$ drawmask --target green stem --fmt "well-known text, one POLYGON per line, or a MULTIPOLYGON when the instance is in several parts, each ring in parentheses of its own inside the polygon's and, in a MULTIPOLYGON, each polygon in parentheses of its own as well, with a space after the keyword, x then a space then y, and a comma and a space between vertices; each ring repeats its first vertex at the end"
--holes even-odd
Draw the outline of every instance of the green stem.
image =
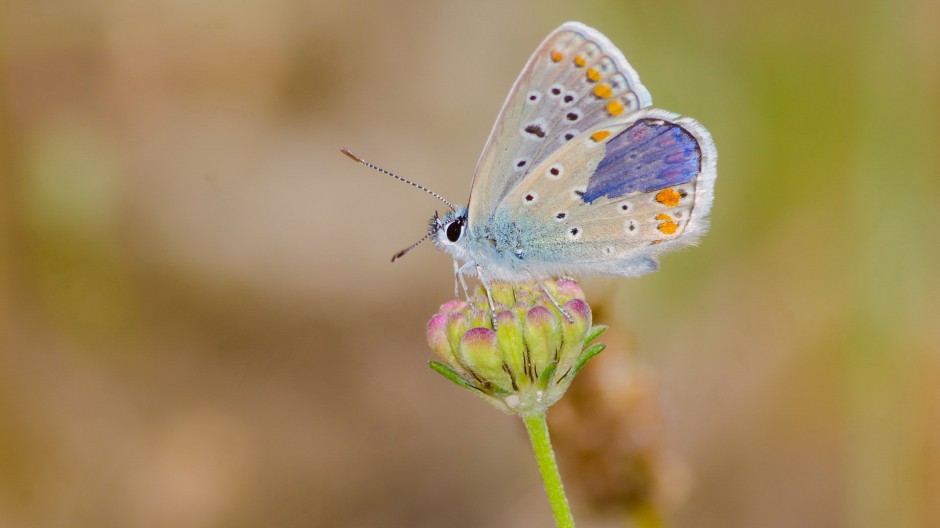
POLYGON ((563 486, 550 441, 545 411, 522 416, 532 444, 548 496, 556 523, 559 528, 574 528, 574 522, 568 502, 564 492, 563 486))

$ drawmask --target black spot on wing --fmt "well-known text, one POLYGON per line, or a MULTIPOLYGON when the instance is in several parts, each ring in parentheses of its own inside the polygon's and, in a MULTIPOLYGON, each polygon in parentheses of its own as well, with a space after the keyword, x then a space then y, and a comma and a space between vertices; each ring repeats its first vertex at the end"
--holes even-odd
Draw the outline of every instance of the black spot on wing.
POLYGON ((525 132, 536 136, 539 138, 545 138, 546 134, 540 125, 528 125, 524 130, 525 132))

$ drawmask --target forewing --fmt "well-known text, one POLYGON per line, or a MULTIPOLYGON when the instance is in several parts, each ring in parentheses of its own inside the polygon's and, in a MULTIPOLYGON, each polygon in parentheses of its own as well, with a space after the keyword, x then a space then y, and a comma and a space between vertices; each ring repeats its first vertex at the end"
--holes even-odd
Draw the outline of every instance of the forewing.
POLYGON ((491 132, 475 171, 469 204, 469 224, 472 231, 479 232, 481 226, 490 225, 497 203, 543 161, 583 131, 618 120, 651 104, 650 95, 620 51, 602 33, 576 22, 567 22, 551 33, 533 53, 510 92, 491 132))
POLYGON ((684 245, 692 244, 708 230, 707 218, 713 199, 717 154, 709 133, 695 121, 663 110, 646 109, 613 126, 600 126, 585 132, 548 157, 503 198, 496 211, 501 224, 517 231, 525 260, 535 269, 627 275, 637 275, 656 269, 654 255, 684 245))

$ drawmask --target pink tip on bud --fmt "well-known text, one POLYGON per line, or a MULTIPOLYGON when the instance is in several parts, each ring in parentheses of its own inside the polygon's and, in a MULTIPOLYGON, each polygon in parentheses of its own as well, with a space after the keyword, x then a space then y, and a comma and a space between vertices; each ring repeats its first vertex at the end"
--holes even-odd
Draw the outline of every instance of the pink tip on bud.
POLYGON ((514 325, 518 323, 518 319, 513 311, 506 310, 498 313, 496 318, 498 326, 509 325, 514 325))
POLYGON ((464 301, 455 299, 447 302, 441 305, 439 309, 439 313, 448 313, 457 311, 462 312, 470 305, 464 301))
POLYGON ((442 313, 437 313, 428 321, 426 334, 429 346, 445 360, 449 362, 453 360, 454 356, 448 338, 447 325, 449 317, 442 313))
POLYGON ((541 325, 550 324, 553 319, 552 314, 545 306, 536 306, 528 311, 526 315, 526 320, 527 324, 536 325, 541 325))
POLYGON ((496 343, 496 335, 494 331, 488 328, 476 327, 477 328, 472 328, 465 333, 462 340, 462 344, 466 344, 469 346, 494 346, 496 343))
POLYGON ((442 334, 445 334, 448 316, 442 313, 437 313, 428 321, 427 328, 428 340, 432 342, 432 335, 436 336, 438 332, 442 334))
POLYGON ((579 298, 575 298, 564 304, 565 311, 575 319, 574 323, 579 323, 583 324, 586 322, 589 327, 591 323, 591 309, 587 302, 579 298))
POLYGON ((563 319, 562 326, 563 343, 558 355, 558 363, 557 374, 561 376, 565 375, 577 360, 580 355, 587 333, 591 326, 591 311, 589 305, 581 299, 573 299, 564 304, 564 309, 572 318, 571 323, 563 319))
POLYGON ((536 306, 528 311, 525 318, 524 334, 526 343, 529 349, 530 360, 537 374, 543 370, 552 361, 561 341, 561 334, 558 330, 558 322, 553 312, 545 306, 536 306))
POLYGON ((556 283, 557 293, 559 300, 576 299, 585 300, 585 295, 581 287, 576 282, 565 279, 559 279, 556 283))
POLYGON ((464 364, 481 378, 507 390, 511 385, 509 375, 503 368, 503 358, 498 344, 496 332, 488 328, 477 327, 469 330, 465 333, 460 343, 460 358, 464 364))

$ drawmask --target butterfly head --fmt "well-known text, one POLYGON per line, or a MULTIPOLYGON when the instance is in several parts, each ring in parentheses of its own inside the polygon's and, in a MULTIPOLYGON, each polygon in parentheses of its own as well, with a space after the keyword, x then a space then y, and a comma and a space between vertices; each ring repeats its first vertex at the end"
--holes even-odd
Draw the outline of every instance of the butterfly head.
POLYGON ((429 223, 430 229, 429 233, 438 248, 456 257, 462 254, 464 245, 467 237, 468 217, 468 212, 466 207, 456 207, 454 211, 447 212, 444 216, 440 216, 435 212, 429 223))

